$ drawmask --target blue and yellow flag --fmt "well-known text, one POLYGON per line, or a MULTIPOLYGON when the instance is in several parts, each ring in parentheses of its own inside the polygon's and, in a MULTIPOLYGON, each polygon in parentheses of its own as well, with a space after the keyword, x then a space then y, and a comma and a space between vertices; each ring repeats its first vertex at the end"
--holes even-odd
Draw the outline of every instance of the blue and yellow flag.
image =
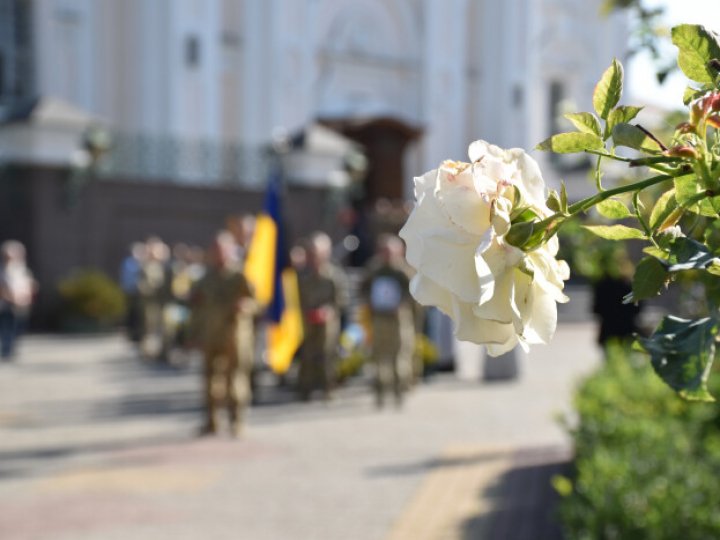
POLYGON ((249 248, 245 266, 246 277, 254 285, 257 301, 266 308, 269 321, 267 351, 268 364, 275 373, 284 374, 289 368, 295 354, 303 339, 302 317, 300 306, 297 275, 290 265, 284 238, 281 204, 279 174, 271 174, 267 190, 263 212, 257 217, 254 234, 249 248))

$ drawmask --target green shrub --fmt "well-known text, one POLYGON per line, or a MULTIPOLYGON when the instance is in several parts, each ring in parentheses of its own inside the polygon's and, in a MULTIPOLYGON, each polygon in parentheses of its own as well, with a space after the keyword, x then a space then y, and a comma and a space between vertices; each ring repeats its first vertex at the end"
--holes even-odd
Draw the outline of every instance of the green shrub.
POLYGON ((565 496, 560 505, 560 513, 568 538, 582 540, 620 539, 625 540, 686 540, 720 538, 720 439, 718 405, 681 401, 653 372, 646 358, 615 348, 609 351, 607 363, 583 384, 576 395, 575 404, 579 417, 578 427, 572 432, 576 448, 575 475, 570 486, 563 478, 554 483, 565 496))
POLYGON ((64 319, 76 321, 79 319, 89 321, 103 327, 111 326, 118 323, 124 315, 126 307, 125 295, 117 284, 103 272, 91 269, 77 271, 61 281, 58 285, 58 291, 62 300, 62 315, 64 319))

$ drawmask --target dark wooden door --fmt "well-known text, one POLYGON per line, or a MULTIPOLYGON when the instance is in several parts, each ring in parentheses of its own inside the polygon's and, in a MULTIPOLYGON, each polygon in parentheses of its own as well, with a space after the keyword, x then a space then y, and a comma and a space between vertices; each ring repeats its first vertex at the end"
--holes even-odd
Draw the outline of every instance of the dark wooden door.
POLYGON ((397 119, 382 117, 364 120, 326 120, 321 122, 348 137, 356 141, 362 145, 368 159, 368 168, 364 186, 364 192, 366 202, 372 202, 382 198, 394 200, 402 198, 405 172, 403 167, 404 159, 404 153, 408 144, 419 137, 422 133, 420 129, 397 119))

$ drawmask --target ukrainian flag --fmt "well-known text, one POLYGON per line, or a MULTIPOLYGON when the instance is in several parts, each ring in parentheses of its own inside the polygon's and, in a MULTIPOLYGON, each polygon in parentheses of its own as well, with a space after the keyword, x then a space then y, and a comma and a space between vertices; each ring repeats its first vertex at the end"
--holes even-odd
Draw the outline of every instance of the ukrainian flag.
POLYGON ((284 237, 280 191, 280 178, 277 172, 271 175, 268 185, 263 211, 257 218, 254 232, 245 263, 245 273, 248 280, 253 284, 258 302, 266 308, 269 325, 267 333, 267 356, 269 365, 274 372, 281 374, 288 370, 294 356, 303 339, 302 318, 300 306, 297 275, 290 265, 284 237))

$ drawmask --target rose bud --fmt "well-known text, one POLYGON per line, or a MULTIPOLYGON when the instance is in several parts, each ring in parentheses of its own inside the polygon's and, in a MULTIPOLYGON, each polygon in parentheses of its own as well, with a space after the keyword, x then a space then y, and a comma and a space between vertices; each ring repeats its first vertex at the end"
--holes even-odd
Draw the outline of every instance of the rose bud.
POLYGON ((710 115, 706 120, 707 124, 708 124, 717 129, 720 129, 720 115, 710 115))
POLYGON ((671 157, 681 157, 686 158, 697 159, 698 155, 697 151, 693 148, 689 146, 685 145, 679 145, 670 148, 664 153, 671 157))
POLYGON ((690 133, 694 133, 697 127, 689 122, 682 122, 675 127, 675 130, 681 133, 685 134, 690 133))

